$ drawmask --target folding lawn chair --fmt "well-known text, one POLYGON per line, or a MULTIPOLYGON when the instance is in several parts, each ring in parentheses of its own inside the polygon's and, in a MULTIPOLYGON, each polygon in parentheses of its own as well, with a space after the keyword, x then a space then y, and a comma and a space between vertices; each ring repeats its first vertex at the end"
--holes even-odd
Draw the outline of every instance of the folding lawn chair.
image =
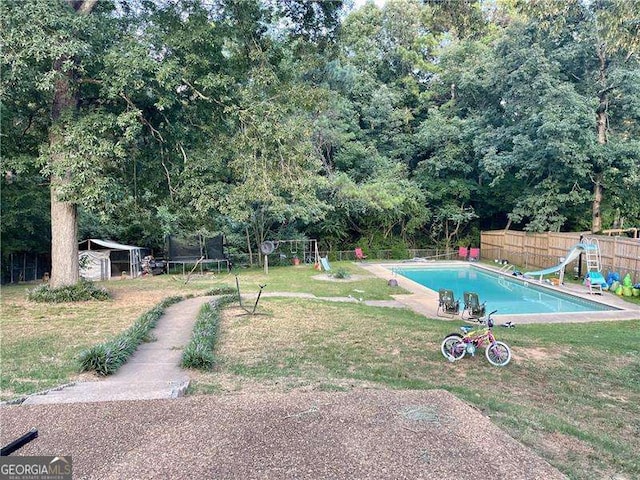
POLYGON ((479 298, 477 293, 473 292, 464 292, 463 295, 464 307, 462 313, 462 317, 471 319, 480 318, 485 315, 486 308, 485 305, 486 301, 480 304, 479 298))
POLYGON ((437 316, 443 316, 447 315, 451 316, 459 314, 459 301, 454 299, 454 294, 452 290, 444 289, 439 289, 439 303, 437 311, 437 316))

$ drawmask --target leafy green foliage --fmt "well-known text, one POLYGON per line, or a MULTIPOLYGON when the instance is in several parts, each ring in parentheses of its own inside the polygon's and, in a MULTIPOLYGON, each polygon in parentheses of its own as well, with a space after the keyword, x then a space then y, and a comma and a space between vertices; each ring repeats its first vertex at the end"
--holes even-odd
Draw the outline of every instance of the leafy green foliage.
POLYGON ((50 242, 50 201, 47 187, 43 186, 44 180, 40 175, 26 172, 19 174, 8 173, 0 179, 0 196, 2 204, 2 221, 0 225, 0 235, 1 249, 3 256, 17 252, 48 252, 50 242))
POLYGON ((218 298, 212 303, 204 304, 198 315, 194 328, 191 340, 183 351, 181 364, 183 368, 193 368, 203 370, 209 370, 215 366, 216 360, 214 350, 218 335, 220 316, 220 312, 223 307, 233 302, 237 301, 237 295, 226 295, 218 298))
POLYGON ((51 288, 49 284, 44 284, 33 289, 27 290, 27 298, 32 301, 46 303, 78 302, 82 301, 97 300, 103 301, 110 299, 110 295, 107 289, 98 286, 93 282, 82 279, 81 281, 74 285, 55 288, 51 288))
POLYGON ((221 285, 208 290, 204 295, 211 296, 223 296, 237 294, 236 288, 226 285, 221 285))
POLYGON ((245 252, 272 238, 318 238, 327 249, 351 244, 409 246, 476 242, 480 229, 514 227, 532 231, 590 228, 593 218, 601 218, 604 227, 627 226, 640 221, 640 75, 635 1, 499 2, 489 7, 478 1, 392 1, 378 7, 373 1, 347 13, 340 2, 232 0, 118 3, 100 0, 88 16, 77 11, 85 2, 1 2, 2 26, 1 107, 3 188, 2 252, 49 248, 49 176, 66 180, 56 186, 56 196, 79 207, 80 237, 98 236, 161 250, 165 234, 181 233, 225 234, 231 249, 245 252), (69 108, 63 112, 50 109, 61 81, 68 82, 69 108))
POLYGON ((336 269, 334 273, 332 273, 332 277, 336 278, 337 279, 346 279, 350 278, 351 274, 350 275, 349 271, 344 268, 340 268, 336 269))
POLYGON ((82 352, 79 357, 81 371, 94 371, 100 375, 109 375, 115 373, 128 359, 142 342, 149 340, 149 334, 167 307, 182 300, 183 297, 176 296, 167 298, 155 307, 138 318, 132 326, 111 340, 94 346, 82 352))

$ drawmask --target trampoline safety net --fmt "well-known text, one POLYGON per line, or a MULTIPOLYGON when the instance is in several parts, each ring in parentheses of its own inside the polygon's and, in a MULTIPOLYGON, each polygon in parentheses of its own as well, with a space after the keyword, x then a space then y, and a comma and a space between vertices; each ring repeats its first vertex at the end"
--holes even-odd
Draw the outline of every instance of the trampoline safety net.
POLYGON ((179 236, 171 235, 166 238, 166 250, 169 261, 183 261, 196 260, 202 257, 213 260, 224 259, 223 236, 221 235, 211 238, 206 238, 202 235, 184 236, 179 236))

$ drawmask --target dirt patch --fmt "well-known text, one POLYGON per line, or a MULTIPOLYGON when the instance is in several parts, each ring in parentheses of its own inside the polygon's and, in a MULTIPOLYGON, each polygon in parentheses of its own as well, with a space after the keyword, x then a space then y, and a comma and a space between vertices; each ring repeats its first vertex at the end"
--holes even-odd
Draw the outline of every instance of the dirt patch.
MULTIPOLYGON (((261 304, 265 315, 247 316, 240 308, 231 308, 223 310, 218 354, 222 357, 232 357, 245 361, 258 360, 265 356, 282 355, 304 350, 308 345, 309 337, 315 335, 322 336, 331 335, 337 338, 342 335, 348 338, 353 336, 347 331, 340 332, 345 316, 349 314, 342 305, 325 305, 321 311, 310 309, 307 305, 287 302, 265 302, 261 304)), ((366 318, 358 318, 359 322, 366 324, 366 318)))
POLYGON ((322 274, 318 275, 314 275, 312 278, 315 280, 337 282, 353 282, 377 277, 369 275, 350 274, 348 278, 336 278, 329 274, 322 274))
POLYGON ((219 372, 214 376, 198 372, 190 374, 191 380, 191 395, 214 394, 219 395, 264 394, 301 392, 305 393, 318 392, 345 392, 384 389, 378 384, 361 380, 338 378, 330 378, 320 375, 315 378, 291 376, 287 376, 270 379, 256 379, 219 372))
POLYGON ((540 439, 538 444, 541 449, 554 458, 566 461, 569 457, 586 458, 594 452, 593 448, 574 437, 558 432, 551 432, 553 433, 543 434, 540 439))
POLYGON ((315 328, 322 328, 318 323, 321 319, 316 317, 312 314, 301 316, 297 308, 283 308, 274 313, 272 305, 267 302, 262 303, 264 315, 243 315, 244 311, 239 308, 228 308, 223 311, 220 336, 221 340, 217 353, 222 357, 233 356, 248 360, 252 358, 257 361, 261 355, 283 349, 287 349, 292 345, 300 344, 303 333, 315 328))
POLYGON ((630 402, 626 395, 620 394, 620 392, 597 392, 597 396, 606 400, 613 402, 618 402, 626 404, 630 402))
POLYGON ((529 360, 543 362, 556 361, 561 359, 565 352, 559 349, 533 348, 528 348, 518 347, 517 352, 512 352, 513 358, 518 360, 527 361, 529 360))

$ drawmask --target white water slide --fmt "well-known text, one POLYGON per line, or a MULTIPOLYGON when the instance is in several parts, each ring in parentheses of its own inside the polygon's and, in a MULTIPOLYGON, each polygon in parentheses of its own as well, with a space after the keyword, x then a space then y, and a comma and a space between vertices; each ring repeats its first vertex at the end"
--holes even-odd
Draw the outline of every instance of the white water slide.
POLYGON ((580 253, 592 252, 597 250, 597 245, 593 243, 579 243, 572 247, 562 262, 555 266, 545 269, 537 271, 533 271, 524 273, 524 277, 538 277, 541 282, 543 275, 548 275, 559 271, 564 272, 564 268, 570 263, 579 257, 580 253))

